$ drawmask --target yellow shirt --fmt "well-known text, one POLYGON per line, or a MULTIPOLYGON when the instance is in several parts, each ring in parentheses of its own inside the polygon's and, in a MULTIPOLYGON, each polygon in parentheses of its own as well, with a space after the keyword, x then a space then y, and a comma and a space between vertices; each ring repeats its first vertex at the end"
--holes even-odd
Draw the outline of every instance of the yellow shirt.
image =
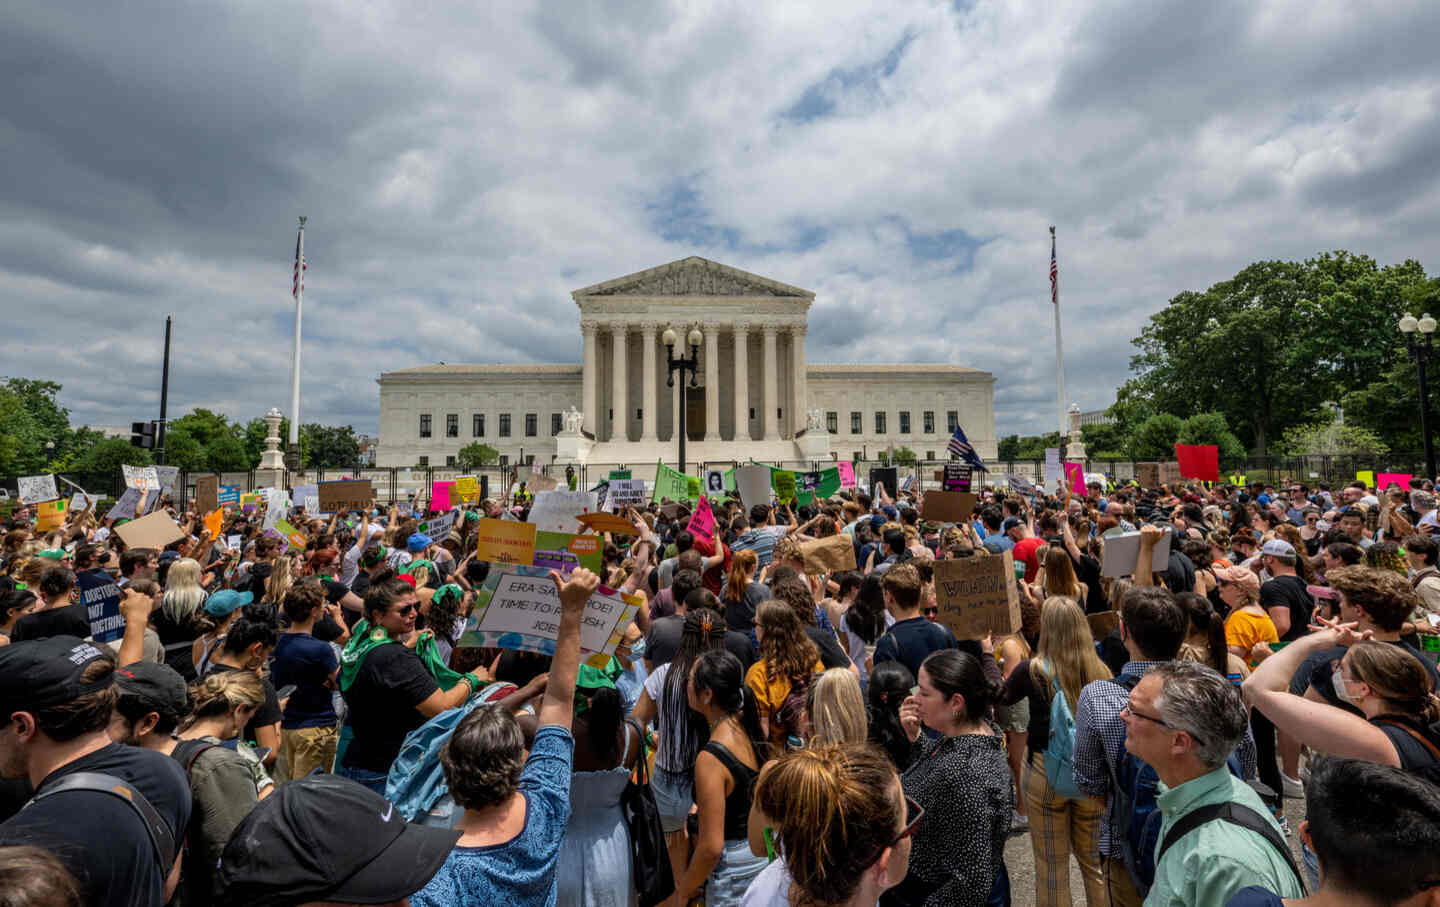
MULTIPOLYGON (((770 743, 783 748, 787 734, 785 730, 777 727, 776 714, 790 693, 791 683, 789 677, 778 677, 772 680, 768 676, 768 662, 763 659, 754 663, 748 671, 745 678, 746 685, 755 699, 759 715, 768 722, 770 743)), ((817 659, 812 668, 812 674, 822 673, 824 669, 823 663, 817 659)))
POLYGON ((1232 611, 1226 621, 1226 645, 1241 647, 1248 653, 1258 642, 1275 642, 1279 640, 1278 633, 1272 619, 1266 614, 1259 614, 1243 609, 1232 611))

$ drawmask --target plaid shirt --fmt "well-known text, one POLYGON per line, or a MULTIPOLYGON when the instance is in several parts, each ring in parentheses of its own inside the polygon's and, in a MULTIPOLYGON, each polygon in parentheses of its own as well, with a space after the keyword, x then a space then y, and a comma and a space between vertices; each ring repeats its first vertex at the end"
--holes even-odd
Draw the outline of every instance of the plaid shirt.
MULTIPOLYGON (((1105 819, 1100 828, 1099 849, 1102 856, 1120 860, 1124 854, 1116 840, 1124 837, 1127 831, 1121 818, 1112 814, 1113 802, 1109 796, 1113 774, 1118 773, 1118 765, 1128 754, 1125 748, 1126 729, 1119 713, 1129 701, 1129 690, 1112 681, 1096 681, 1084 686, 1075 715, 1074 775, 1077 786, 1082 792, 1107 799, 1105 819)), ((1257 761, 1253 735, 1248 727, 1237 749, 1243 773, 1247 779, 1255 778, 1257 761)), ((1129 661, 1119 676, 1140 678, 1162 662, 1150 661, 1129 661)))

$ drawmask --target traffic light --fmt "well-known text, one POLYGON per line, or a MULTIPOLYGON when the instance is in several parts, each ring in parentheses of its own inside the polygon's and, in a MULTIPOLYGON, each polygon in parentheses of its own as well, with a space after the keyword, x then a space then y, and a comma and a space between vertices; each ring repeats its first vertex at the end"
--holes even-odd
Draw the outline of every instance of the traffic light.
POLYGON ((155 446, 155 426, 153 422, 133 422, 132 428, 131 445, 149 450, 155 446))

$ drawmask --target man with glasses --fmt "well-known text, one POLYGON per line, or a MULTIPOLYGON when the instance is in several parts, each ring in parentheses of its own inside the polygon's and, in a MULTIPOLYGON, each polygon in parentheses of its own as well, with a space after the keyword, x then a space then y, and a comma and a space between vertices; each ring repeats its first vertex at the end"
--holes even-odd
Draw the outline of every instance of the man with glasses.
POLYGON ((1233 895, 1248 886, 1259 886, 1288 898, 1304 897, 1305 891, 1281 830, 1256 792, 1229 771, 1227 761, 1244 737, 1248 713, 1238 690, 1216 671, 1200 663, 1175 661, 1155 666, 1136 684, 1120 714, 1125 726, 1125 749, 1154 768, 1161 782, 1156 802, 1162 817, 1155 857, 1155 876, 1145 903, 1160 905, 1184 904, 1188 907, 1224 907, 1233 895))

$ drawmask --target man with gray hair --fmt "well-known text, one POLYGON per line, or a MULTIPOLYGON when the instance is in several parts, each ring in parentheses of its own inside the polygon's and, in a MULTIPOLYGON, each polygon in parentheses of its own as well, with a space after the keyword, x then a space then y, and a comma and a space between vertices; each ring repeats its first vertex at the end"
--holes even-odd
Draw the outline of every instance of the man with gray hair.
POLYGON ((1259 886, 1284 898, 1305 897, 1304 887, 1279 826, 1257 793, 1228 770, 1227 761, 1246 733, 1248 713, 1238 690, 1212 668, 1195 662, 1173 661, 1153 666, 1131 691, 1121 716, 1126 728, 1125 749, 1154 768, 1160 780, 1156 802, 1162 816, 1155 858, 1155 878, 1145 900, 1146 907, 1223 907, 1242 887, 1259 886))

